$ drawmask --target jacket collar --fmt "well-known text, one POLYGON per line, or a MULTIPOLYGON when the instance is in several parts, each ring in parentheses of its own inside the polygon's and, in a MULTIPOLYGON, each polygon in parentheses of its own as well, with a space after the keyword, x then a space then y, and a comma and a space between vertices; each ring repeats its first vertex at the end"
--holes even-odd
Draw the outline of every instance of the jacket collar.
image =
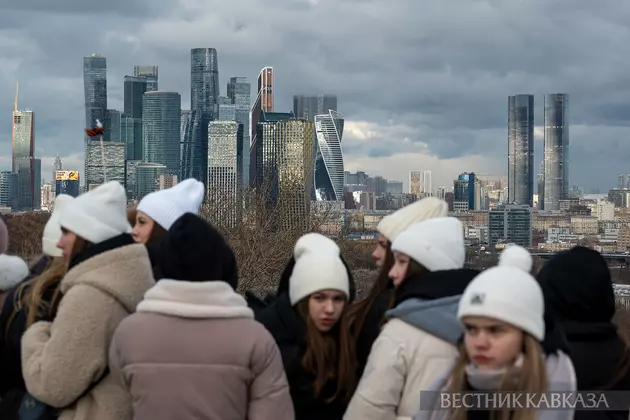
POLYGON ((253 318, 253 311, 248 307, 245 299, 234 291, 228 283, 220 281, 193 282, 165 279, 161 279, 156 285, 146 292, 144 299, 137 307, 137 311, 154 313, 185 318, 208 319, 253 318))

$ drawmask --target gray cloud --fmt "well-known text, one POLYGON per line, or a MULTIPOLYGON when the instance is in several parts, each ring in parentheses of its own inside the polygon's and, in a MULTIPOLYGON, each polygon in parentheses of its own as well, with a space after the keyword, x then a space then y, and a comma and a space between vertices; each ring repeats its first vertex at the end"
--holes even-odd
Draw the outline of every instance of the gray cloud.
MULTIPOLYGON (((541 126, 543 93, 570 92, 571 148, 571 183, 604 190, 614 185, 617 173, 625 172, 630 150, 624 140, 630 136, 630 59, 623 53, 630 40, 630 3, 581 0, 426 0, 398 0, 395 7, 383 0, 235 0, 230 2, 185 0, 112 1, 105 7, 90 2, 32 0, 0 4, 0 99, 0 148, 6 156, 10 153, 10 115, 15 81, 20 81, 21 105, 37 111, 37 152, 47 166, 56 152, 74 162, 81 156, 83 120, 82 56, 97 52, 108 57, 109 108, 122 108, 122 81, 136 63, 160 65, 160 88, 181 92, 184 107, 190 101, 189 50, 198 46, 218 48, 222 94, 229 76, 247 76, 254 86, 258 70, 269 64, 276 68, 276 109, 289 110, 293 93, 336 93, 349 128, 343 146, 349 162, 369 164, 380 158, 382 163, 362 170, 399 176, 397 155, 420 156, 415 160, 438 174, 437 184, 447 184, 457 173, 448 174, 444 169, 487 171, 473 166, 477 164, 505 174, 507 163, 507 95, 530 92, 536 95, 536 125, 541 126)), ((536 142, 537 162, 542 154, 542 141, 536 142)))

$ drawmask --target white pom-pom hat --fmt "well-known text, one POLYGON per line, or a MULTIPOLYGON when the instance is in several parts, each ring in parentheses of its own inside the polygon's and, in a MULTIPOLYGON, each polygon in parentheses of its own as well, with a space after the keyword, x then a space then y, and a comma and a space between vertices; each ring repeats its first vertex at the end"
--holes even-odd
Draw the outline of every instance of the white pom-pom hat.
POLYGON ((469 316, 480 316, 495 319, 513 325, 532 335, 540 341, 544 339, 545 333, 543 292, 538 283, 530 273, 532 265, 532 258, 528 251, 519 246, 511 246, 502 252, 498 265, 482 272, 471 282, 465 290, 460 300, 458 315, 459 320, 469 316))

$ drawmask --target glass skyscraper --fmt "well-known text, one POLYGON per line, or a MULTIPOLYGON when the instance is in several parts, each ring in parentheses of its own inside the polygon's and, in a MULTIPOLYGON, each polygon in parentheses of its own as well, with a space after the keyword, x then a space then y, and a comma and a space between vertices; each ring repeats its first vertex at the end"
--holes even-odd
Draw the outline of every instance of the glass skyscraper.
MULTIPOLYGON (((105 125, 107 114, 107 74, 106 58, 98 54, 94 54, 83 58, 84 99, 85 107, 85 128, 93 128, 98 120, 105 125)), ((90 177, 88 173, 88 147, 87 143, 90 138, 85 134, 84 139, 85 143, 84 148, 85 153, 84 160, 84 174, 86 181, 90 177)), ((104 139, 109 139, 109 134, 107 131, 103 134, 104 139)))
POLYGON ((219 76, 217 51, 213 48, 196 48, 191 50, 191 93, 192 129, 192 139, 189 143, 191 148, 185 162, 191 167, 183 168, 182 172, 206 184, 208 171, 208 123, 216 118, 215 113, 219 95, 219 76))
POLYGON ((523 94, 521 95, 509 96, 508 101, 508 203, 533 206, 534 182, 534 95, 523 94))
POLYGON ((126 160, 140 160, 142 157, 142 117, 143 113, 142 104, 144 93, 157 90, 158 83, 157 78, 157 66, 134 66, 134 76, 125 76, 124 81, 124 106, 121 133, 122 140, 126 146, 126 160))
POLYGON ((88 140, 86 146, 86 178, 85 182, 87 187, 100 185, 106 182, 113 181, 117 181, 124 185, 125 183, 125 145, 120 142, 103 141, 95 140, 88 140))
POLYGON ((297 119, 304 119, 308 121, 314 121, 314 116, 319 115, 328 114, 330 110, 337 111, 337 95, 316 95, 312 96, 302 95, 294 95, 293 100, 293 111, 297 119))
POLYGON ((544 210, 559 210, 559 201, 568 197, 569 191, 569 123, 568 117, 569 95, 559 93, 544 95, 544 156, 543 160, 544 170, 544 202, 543 206, 544 210))
POLYGON ((143 97, 142 138, 142 162, 166 164, 168 174, 178 175, 180 170, 180 146, 181 108, 181 94, 174 92, 154 91, 145 93, 143 97))
POLYGON ((243 179, 244 185, 249 185, 250 147, 250 120, 251 98, 251 86, 246 77, 231 77, 227 85, 227 95, 236 108, 236 121, 243 125, 243 148, 242 152, 243 156, 242 167, 243 179))
POLYGON ((317 201, 343 201, 344 173, 344 165, 341 144, 343 133, 344 123, 344 119, 343 115, 331 109, 325 114, 314 116, 317 145, 315 158, 314 181, 315 196, 317 201))

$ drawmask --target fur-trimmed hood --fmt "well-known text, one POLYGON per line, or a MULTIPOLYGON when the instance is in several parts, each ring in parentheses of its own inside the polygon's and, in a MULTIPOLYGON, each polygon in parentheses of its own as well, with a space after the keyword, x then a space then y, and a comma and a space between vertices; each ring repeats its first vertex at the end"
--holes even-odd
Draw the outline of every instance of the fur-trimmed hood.
POLYGON ((29 271, 27 263, 22 259, 16 256, 12 256, 4 254, 0 254, 0 292, 8 291, 29 275, 29 271))

